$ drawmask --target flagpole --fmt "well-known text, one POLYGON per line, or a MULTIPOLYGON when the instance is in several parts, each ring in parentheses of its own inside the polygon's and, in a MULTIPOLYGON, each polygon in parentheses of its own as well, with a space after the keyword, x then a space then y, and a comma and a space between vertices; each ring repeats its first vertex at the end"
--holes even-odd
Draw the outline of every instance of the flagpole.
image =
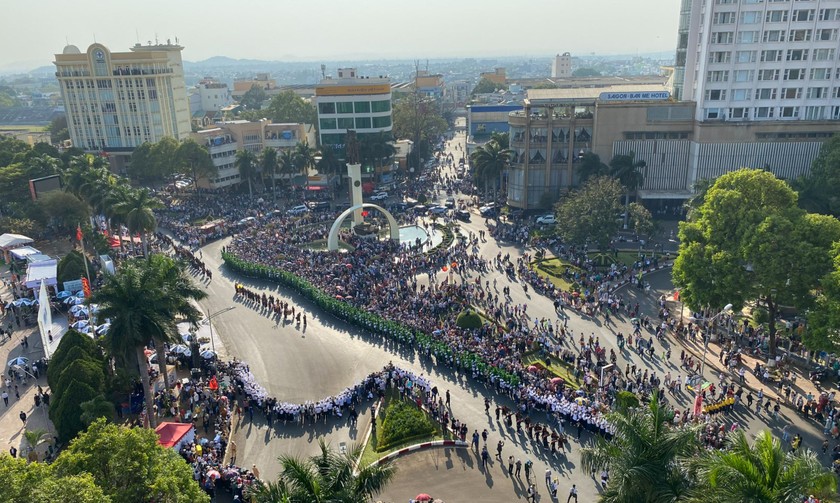
POLYGON ((87 260, 85 253, 85 249, 82 230, 81 232, 80 222, 77 227, 77 235, 78 235, 81 247, 81 251, 85 270, 85 273, 89 284, 93 284, 91 282, 87 260))

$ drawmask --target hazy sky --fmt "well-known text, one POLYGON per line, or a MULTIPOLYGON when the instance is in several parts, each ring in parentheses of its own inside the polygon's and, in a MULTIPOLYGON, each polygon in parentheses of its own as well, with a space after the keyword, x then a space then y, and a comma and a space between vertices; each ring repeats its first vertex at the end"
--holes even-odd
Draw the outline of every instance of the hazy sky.
POLYGON ((52 62, 52 54, 60 52, 68 41, 83 51, 95 40, 118 52, 136 43, 179 37, 185 60, 198 61, 215 55, 272 60, 290 60, 464 57, 497 56, 546 56, 557 52, 615 54, 674 50, 676 40, 679 0, 355 0, 146 0, 138 1, 114 0, 10 0, 4 3, 0 34, 0 68, 30 68, 52 62))

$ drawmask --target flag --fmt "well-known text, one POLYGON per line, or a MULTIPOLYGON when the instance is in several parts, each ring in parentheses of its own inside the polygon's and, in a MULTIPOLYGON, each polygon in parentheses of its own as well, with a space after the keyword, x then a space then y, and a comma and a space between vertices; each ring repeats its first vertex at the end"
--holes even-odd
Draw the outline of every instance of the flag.
POLYGON ((674 299, 675 301, 679 301, 680 297, 680 291, 678 290, 676 290, 674 294, 674 299))
POLYGON ((80 227, 81 226, 77 226, 76 235, 76 239, 81 242, 83 237, 82 231, 80 227))

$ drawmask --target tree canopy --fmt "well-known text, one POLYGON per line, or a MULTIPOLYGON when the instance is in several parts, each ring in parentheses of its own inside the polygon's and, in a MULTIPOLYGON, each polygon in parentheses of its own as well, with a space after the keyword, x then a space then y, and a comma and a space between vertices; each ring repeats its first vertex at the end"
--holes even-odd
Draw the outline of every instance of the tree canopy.
POLYGON ((505 90, 509 87, 505 84, 499 84, 492 81, 486 78, 481 78, 480 80, 472 90, 471 95, 490 93, 492 93, 498 90, 505 90))
POLYGON ((822 145, 819 154, 812 164, 810 173, 799 178, 792 183, 794 189, 799 192, 799 200, 800 206, 810 212, 833 215, 840 218, 840 135, 836 134, 822 145))
POLYGON ((296 94, 291 89, 280 93, 273 97, 270 102, 264 110, 265 116, 270 119, 273 123, 294 123, 317 124, 317 113, 314 106, 296 94))
POLYGON ((797 194, 783 181, 764 170, 743 169, 720 176, 707 192, 703 202, 690 221, 680 223, 680 249, 673 270, 673 282, 680 290, 682 299, 693 309, 720 308, 730 303, 739 308, 748 301, 757 300, 767 307, 769 318, 769 346, 771 355, 775 355, 775 323, 779 305, 788 305, 804 309, 814 302, 813 292, 819 282, 832 268, 831 245, 840 238, 840 222, 832 217, 806 213, 797 206, 797 194))
POLYGON ((242 106, 249 110, 259 110, 262 106, 263 102, 268 99, 268 95, 266 92, 260 85, 253 84, 250 89, 243 94, 239 101, 242 106))
POLYGON ((76 475, 59 476, 55 473, 53 465, 44 463, 29 463, 25 460, 20 458, 14 458, 4 453, 0 458, 0 485, 3 489, 0 500, 9 502, 36 501, 49 501, 67 503, 109 503, 113 501, 96 483, 91 475, 87 473, 80 473, 76 475))
POLYGON ((562 199, 555 207, 557 222, 556 226, 558 233, 569 243, 582 244, 593 241, 601 250, 607 249, 610 242, 615 236, 620 226, 617 220, 621 210, 620 199, 624 191, 620 183, 613 178, 606 176, 599 176, 591 179, 562 199))
POLYGON ((393 108, 393 133, 396 138, 406 138, 415 142, 414 151, 421 158, 428 158, 431 154, 431 147, 434 141, 447 130, 448 124, 441 114, 439 105, 435 100, 413 94, 409 94, 394 103, 393 108))

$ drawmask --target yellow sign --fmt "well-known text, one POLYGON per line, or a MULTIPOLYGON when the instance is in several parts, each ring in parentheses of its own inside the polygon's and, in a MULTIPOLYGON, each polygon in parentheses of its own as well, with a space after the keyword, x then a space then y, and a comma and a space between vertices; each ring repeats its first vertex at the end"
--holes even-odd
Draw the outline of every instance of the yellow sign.
POLYGON ((338 86, 328 86, 316 87, 316 96, 329 96, 352 95, 369 95, 386 94, 390 93, 390 84, 373 84, 371 85, 360 85, 338 86))

